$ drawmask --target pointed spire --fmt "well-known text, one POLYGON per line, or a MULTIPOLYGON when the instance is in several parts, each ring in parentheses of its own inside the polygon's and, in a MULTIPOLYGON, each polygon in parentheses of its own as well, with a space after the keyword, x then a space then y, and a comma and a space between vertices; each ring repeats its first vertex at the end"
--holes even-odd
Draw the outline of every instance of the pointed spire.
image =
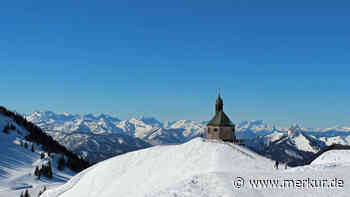
POLYGON ((216 101, 216 104, 215 109, 216 113, 221 112, 219 111, 223 111, 223 101, 221 97, 221 90, 219 87, 218 92, 218 97, 216 101))

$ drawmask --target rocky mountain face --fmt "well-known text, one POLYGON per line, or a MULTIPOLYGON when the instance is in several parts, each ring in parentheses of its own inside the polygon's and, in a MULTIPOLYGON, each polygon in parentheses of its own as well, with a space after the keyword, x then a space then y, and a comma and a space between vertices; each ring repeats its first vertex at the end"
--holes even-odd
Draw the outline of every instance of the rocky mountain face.
POLYGON ((291 166, 295 166, 303 164, 306 161, 312 158, 312 156, 326 147, 326 143, 312 136, 305 132, 298 126, 294 126, 286 132, 276 131, 268 135, 250 140, 246 140, 246 145, 253 150, 260 154, 270 158, 281 162, 286 163, 291 166))
MULTIPOLYGON (((66 113, 62 114, 47 111, 45 112, 35 112, 26 116, 28 120, 36 124, 42 128, 55 139, 66 146, 71 150, 92 162, 97 162, 111 157, 117 155, 132 151, 149 147, 153 145, 177 144, 186 142, 205 133, 205 126, 208 121, 197 121, 185 120, 162 122, 154 118, 143 117, 124 120, 105 114, 95 115, 91 114, 83 115, 74 115, 66 113)), ((244 140, 244 144, 249 148, 267 157, 284 162, 288 162, 291 165, 297 165, 303 161, 306 160, 325 147, 334 144, 350 145, 350 127, 340 126, 324 129, 312 129, 296 126, 291 129, 285 128, 278 128, 261 120, 253 120, 251 121, 243 121, 236 123, 236 133, 237 137, 244 140)))

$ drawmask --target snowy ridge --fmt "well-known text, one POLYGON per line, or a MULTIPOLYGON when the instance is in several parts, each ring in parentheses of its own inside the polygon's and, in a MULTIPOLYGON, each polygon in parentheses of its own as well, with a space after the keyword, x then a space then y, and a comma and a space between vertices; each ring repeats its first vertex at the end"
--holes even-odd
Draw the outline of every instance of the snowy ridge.
MULTIPOLYGON (((256 171, 271 169, 274 163, 265 158, 256 160, 246 155, 255 155, 248 150, 242 149, 234 150, 235 145, 229 146, 224 143, 214 143, 197 138, 181 145, 156 146, 151 148, 118 156, 102 162, 88 172, 80 176, 79 181, 69 190, 59 196, 73 196, 79 193, 79 195, 102 196, 147 196, 168 196, 168 189, 182 181, 193 179, 200 181, 201 177, 209 177, 212 179, 219 179, 218 174, 226 172, 239 172, 245 169, 256 171), (248 153, 242 155, 241 151, 248 153), (255 161, 248 162, 250 159, 255 161)), ((207 191, 209 196, 216 196, 224 191, 207 191)), ((54 190, 46 193, 44 197, 54 197, 54 190)), ((58 191, 63 188, 57 188, 58 191)))
POLYGON ((345 164, 350 165, 350 150, 331 150, 324 153, 317 158, 311 163, 312 165, 323 164, 345 164))
MULTIPOLYGON (((273 169, 274 162, 244 148, 227 142, 221 142, 213 140, 204 140, 199 137, 184 144, 176 145, 155 146, 150 148, 122 155, 99 163, 73 178, 75 180, 63 186, 50 190, 42 196, 47 197, 94 196, 104 197, 117 196, 150 197, 172 197, 176 196, 187 197, 230 197, 234 196, 245 197, 271 197, 283 196, 288 197, 301 196, 320 197, 337 196, 346 197, 350 190, 347 186, 350 179, 344 172, 350 171, 350 166, 342 165, 346 161, 336 160, 333 168, 324 162, 308 166, 277 170, 273 169), (319 189, 307 188, 299 189, 293 188, 285 189, 263 188, 251 188, 248 182, 249 178, 284 179, 322 179, 335 177, 345 181, 345 187, 339 188, 327 188, 319 189), (236 177, 244 177, 246 185, 240 189, 235 188, 232 184, 236 177)), ((331 154, 347 156, 350 153, 341 153, 337 151, 331 154)))

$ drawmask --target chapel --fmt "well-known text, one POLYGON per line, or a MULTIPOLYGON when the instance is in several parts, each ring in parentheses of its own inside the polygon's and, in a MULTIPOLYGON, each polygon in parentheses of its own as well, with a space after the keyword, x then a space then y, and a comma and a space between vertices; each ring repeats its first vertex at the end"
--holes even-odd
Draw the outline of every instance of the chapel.
POLYGON ((214 139, 218 140, 234 142, 236 141, 235 132, 235 126, 231 121, 228 116, 224 113, 223 108, 223 99, 221 98, 220 91, 217 99, 215 107, 215 115, 212 119, 207 125, 206 134, 206 138, 209 139, 214 139))

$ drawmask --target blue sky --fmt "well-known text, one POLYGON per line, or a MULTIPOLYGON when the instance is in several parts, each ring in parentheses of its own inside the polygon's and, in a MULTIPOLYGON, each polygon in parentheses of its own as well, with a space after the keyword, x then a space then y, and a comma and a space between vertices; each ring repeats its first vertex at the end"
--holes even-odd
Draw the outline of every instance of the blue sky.
POLYGON ((30 112, 36 110, 52 110, 57 112, 92 113, 108 112, 123 118, 142 115, 154 116, 162 120, 172 120, 183 119, 206 120, 212 117, 218 87, 222 89, 226 113, 234 120, 262 119, 272 123, 286 126, 296 122, 308 127, 326 127, 341 124, 350 125, 350 95, 349 91, 350 77, 350 4, 345 1, 263 1, 259 0, 233 1, 213 1, 209 0, 193 1, 184 0, 174 1, 92 1, 86 0, 64 1, 5 1, 0 7, 0 55, 1 75, 0 80, 1 104, 9 108, 22 112, 30 112))

